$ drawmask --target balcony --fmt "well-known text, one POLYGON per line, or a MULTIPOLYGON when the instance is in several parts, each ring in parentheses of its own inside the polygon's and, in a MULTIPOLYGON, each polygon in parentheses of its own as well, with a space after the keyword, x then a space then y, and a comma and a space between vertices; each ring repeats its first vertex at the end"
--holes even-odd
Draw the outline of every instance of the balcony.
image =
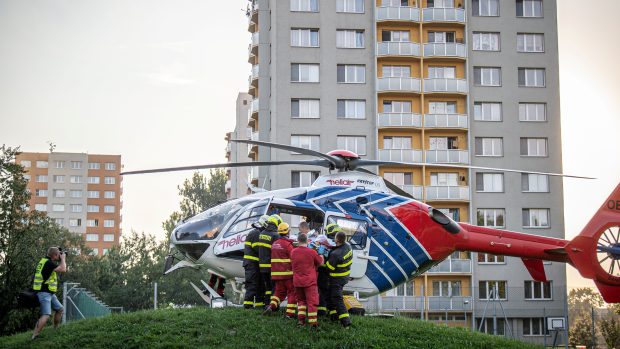
POLYGON ((228 192, 231 190, 231 180, 227 180, 225 184, 225 191, 228 192))
POLYGON ((414 185, 399 185, 400 188, 411 195, 416 199, 421 200, 423 196, 423 188, 422 186, 414 185))
POLYGON ((255 87, 258 85, 259 71, 259 66, 260 65, 257 64, 253 65, 251 70, 251 74, 249 78, 249 83, 250 85, 255 87))
POLYGON ((449 57, 466 58, 467 54, 467 49, 465 45, 461 43, 425 43, 423 46, 424 53, 424 57, 449 57))
POLYGON ((254 184, 252 185, 257 185, 258 183, 258 166, 253 166, 249 168, 248 175, 248 182, 254 184))
POLYGON ((465 186, 426 186, 425 189, 425 200, 440 200, 469 201, 469 187, 465 186))
POLYGON ((377 22, 386 21, 419 22, 420 18, 420 12, 419 8, 415 7, 376 7, 376 18, 377 22))
POLYGON ((465 114, 426 114, 424 120, 424 128, 449 128, 468 129, 468 116, 465 114))
POLYGON ((417 128, 421 128, 421 115, 414 113, 379 113, 377 120, 378 127, 384 127, 407 128, 412 127, 417 128))
POLYGON ((472 266, 471 259, 456 259, 448 258, 430 269, 426 272, 431 274, 438 273, 472 273, 472 266))
POLYGON ((420 79, 416 78, 406 77, 379 77, 377 84, 378 84, 377 89, 380 92, 413 92, 418 93, 421 91, 420 84, 420 79))
POLYGON ((256 123, 258 120, 258 116, 259 100, 258 98, 254 98, 251 103, 248 112, 248 126, 252 128, 257 128, 254 126, 257 126, 256 123))
POLYGON ((410 149, 379 149, 379 160, 388 161, 414 162, 419 163, 422 161, 422 150, 410 149))
POLYGON ((443 311, 447 310, 462 311, 466 311, 471 310, 472 304, 472 297, 468 296, 442 297, 444 296, 428 296, 428 311, 443 311))
POLYGON ((469 154, 467 150, 451 149, 442 149, 440 150, 427 150, 425 153, 426 157, 425 161, 428 163, 457 164, 469 164, 469 154))
POLYGON ((413 56, 420 57, 420 43, 401 41, 403 42, 391 41, 377 42, 377 56, 413 56))
POLYGON ((461 8, 424 8, 422 12, 424 22, 442 22, 465 23, 465 10, 461 8))
POLYGON ((468 93, 468 85, 466 79, 446 78, 428 78, 424 80, 424 92, 429 93, 437 92, 458 93, 468 93))
POLYGON ((381 296, 381 310, 390 311, 395 311, 420 310, 424 309, 424 297, 420 296, 381 296))

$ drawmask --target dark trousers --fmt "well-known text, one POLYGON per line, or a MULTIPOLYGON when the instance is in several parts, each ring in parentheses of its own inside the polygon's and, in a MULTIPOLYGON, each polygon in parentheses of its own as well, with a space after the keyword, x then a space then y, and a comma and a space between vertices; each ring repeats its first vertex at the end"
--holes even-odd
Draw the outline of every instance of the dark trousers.
POLYGON ((264 300, 264 287, 261 275, 259 268, 258 263, 247 263, 244 265, 245 273, 245 288, 244 307, 247 308, 257 307, 261 308, 265 305, 264 300))
POLYGON ((343 278, 329 278, 329 305, 328 307, 330 311, 329 313, 332 320, 336 320, 340 321, 342 325, 347 326, 351 324, 351 321, 346 307, 344 303, 342 290, 344 286, 349 281, 343 278))
POLYGON ((329 273, 326 267, 319 267, 318 272, 317 283, 319 295, 319 304, 317 308, 319 316, 327 315, 327 310, 329 295, 329 273))
POLYGON ((263 293, 264 304, 267 305, 271 302, 270 301, 272 294, 273 288, 273 284, 271 278, 271 272, 269 269, 269 272, 261 272, 261 278, 263 286, 264 294, 263 293))

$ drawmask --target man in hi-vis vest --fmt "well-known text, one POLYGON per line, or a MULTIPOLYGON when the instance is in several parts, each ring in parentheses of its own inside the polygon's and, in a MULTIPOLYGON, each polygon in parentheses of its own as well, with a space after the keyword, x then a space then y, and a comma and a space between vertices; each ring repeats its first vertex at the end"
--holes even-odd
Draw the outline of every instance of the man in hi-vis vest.
POLYGON ((60 303, 55 294, 58 288, 58 273, 66 272, 66 253, 55 247, 50 247, 47 252, 47 256, 41 259, 36 267, 33 285, 33 290, 35 290, 40 303, 40 312, 41 316, 36 325, 32 338, 33 339, 37 338, 51 315, 52 308, 55 312, 53 323, 55 329, 60 323, 63 311, 63 305, 60 303), (60 260, 60 264, 55 263, 60 260))

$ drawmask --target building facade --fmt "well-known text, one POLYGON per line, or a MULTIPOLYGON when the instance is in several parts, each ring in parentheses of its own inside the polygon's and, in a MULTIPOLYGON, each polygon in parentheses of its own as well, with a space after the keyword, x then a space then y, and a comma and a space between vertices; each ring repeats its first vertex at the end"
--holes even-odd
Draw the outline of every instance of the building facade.
POLYGON ((45 212, 59 225, 75 233, 83 236, 87 246, 93 249, 93 254, 102 255, 113 246, 118 245, 121 234, 122 179, 120 175, 121 163, 121 155, 96 155, 80 153, 35 153, 23 152, 15 160, 25 168, 28 181, 28 189, 31 193, 29 209, 45 212))
MULTIPOLYGON (((247 119, 252 139, 294 145, 325 152, 335 149, 350 149, 365 158, 421 163, 413 166, 382 166, 372 169, 414 196, 462 222, 550 236, 564 237, 562 179, 506 172, 470 170, 465 165, 553 172, 562 172, 561 154, 556 1, 548 0, 254 0, 248 10, 248 29, 252 35, 247 54, 252 67, 249 82, 250 106, 247 119)), ((567 283, 563 264, 545 264, 549 283, 534 283, 519 258, 458 252, 420 277, 367 302, 373 308, 494 332, 485 309, 494 297, 504 306, 496 333, 511 334, 524 340, 543 343, 542 316, 562 316, 567 283)), ((249 175, 253 184, 269 189, 308 185, 326 169, 282 166, 252 168, 249 175)), ((249 146, 250 159, 260 161, 307 158, 294 153, 249 146)))
MULTIPOLYGON (((227 141, 226 152, 226 158, 228 162, 246 162, 251 161, 250 156, 255 151, 256 147, 252 147, 245 144, 230 142, 230 139, 252 139, 252 129, 247 127, 248 117, 252 100, 251 96, 246 93, 239 93, 236 102, 236 117, 235 130, 226 134, 225 140, 227 141)), ((228 178, 225 188, 228 199, 237 198, 244 196, 251 193, 252 180, 251 175, 252 168, 244 167, 230 167, 226 169, 226 174, 228 178)))

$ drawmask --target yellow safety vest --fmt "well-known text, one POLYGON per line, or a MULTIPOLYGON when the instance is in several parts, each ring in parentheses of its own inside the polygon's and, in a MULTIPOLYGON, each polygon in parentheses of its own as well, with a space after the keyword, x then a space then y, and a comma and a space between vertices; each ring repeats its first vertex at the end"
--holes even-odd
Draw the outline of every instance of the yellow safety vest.
POLYGON ((53 293, 57 292, 57 273, 53 270, 47 281, 44 281, 42 273, 43 268, 45 264, 48 260, 48 258, 42 258, 39 262, 36 268, 33 285, 33 290, 40 291, 44 282, 47 286, 49 291, 53 293))

